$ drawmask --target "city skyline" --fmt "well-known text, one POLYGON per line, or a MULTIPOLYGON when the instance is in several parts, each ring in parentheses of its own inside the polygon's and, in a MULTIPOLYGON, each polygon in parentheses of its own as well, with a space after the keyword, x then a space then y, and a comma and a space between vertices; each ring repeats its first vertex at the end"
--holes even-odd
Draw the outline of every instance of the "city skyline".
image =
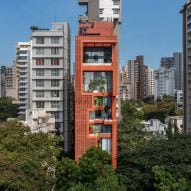
MULTIPOLYGON (((185 0, 181 0, 174 2, 174 0, 161 0, 159 5, 157 0, 150 0, 138 2, 134 0, 123 0, 122 23, 120 33, 121 33, 120 44, 120 65, 126 65, 128 60, 132 59, 137 55, 143 54, 145 59, 145 64, 153 68, 157 68, 159 66, 161 57, 165 57, 170 55, 174 52, 182 52, 182 18, 179 12, 186 1, 185 0)), ((84 13, 84 8, 79 8, 77 0, 70 1, 68 0, 57 0, 56 2, 52 0, 42 0, 35 4, 35 0, 25 0, 24 3, 18 0, 14 1, 7 0, 2 3, 0 9, 0 23, 2 27, 0 41, 1 39, 0 49, 1 53, 0 60, 0 65, 12 66, 12 62, 15 58, 15 48, 18 41, 28 41, 32 33, 30 27, 34 25, 43 28, 50 28, 50 23, 55 21, 59 22, 68 21, 71 27, 71 39, 72 43, 71 50, 71 66, 74 61, 74 38, 77 33, 78 19, 78 15, 84 13)))

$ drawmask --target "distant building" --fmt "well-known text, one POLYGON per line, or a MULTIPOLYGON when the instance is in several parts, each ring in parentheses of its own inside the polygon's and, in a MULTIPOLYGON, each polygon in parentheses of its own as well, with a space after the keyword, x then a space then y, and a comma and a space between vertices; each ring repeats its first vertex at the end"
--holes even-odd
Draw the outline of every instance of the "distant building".
POLYGON ((55 118, 50 116, 52 115, 47 113, 45 109, 27 109, 26 112, 26 120, 25 125, 26 125, 30 128, 31 132, 36 133, 40 132, 47 133, 51 133, 56 131, 55 126, 55 118))
POLYGON ((6 89, 6 96, 9 97, 13 98, 13 102, 16 103, 18 103, 18 81, 17 68, 15 64, 11 67, 7 67, 6 70, 6 85, 5 83, 6 89))
POLYGON ((6 66, 1 66, 0 73, 0 97, 5 97, 6 95, 6 66))
POLYGON ((167 95, 174 96, 175 82, 175 69, 173 68, 168 69, 168 68, 161 67, 160 69, 156 70, 154 70, 154 98, 155 100, 160 99, 162 99, 164 95, 167 95))
POLYGON ((155 95, 154 94, 154 69, 148 68, 148 75, 147 73, 148 82, 147 97, 155 95))
POLYGON ((183 132, 183 116, 169 116, 170 117, 166 118, 166 121, 165 119, 167 126, 170 122, 172 126, 173 125, 177 127, 180 133, 183 132))
POLYGON ((175 89, 182 90, 183 88, 183 71, 182 58, 182 54, 180 53, 173 53, 173 56, 171 57, 167 57, 161 58, 161 62, 160 67, 166 68, 169 69, 174 68, 175 70, 174 69, 175 75, 175 89))
POLYGON ((157 119, 152 119, 147 121, 143 121, 140 123, 144 124, 145 128, 146 131, 153 135, 156 135, 165 136, 166 134, 167 125, 162 123, 162 122, 157 119))

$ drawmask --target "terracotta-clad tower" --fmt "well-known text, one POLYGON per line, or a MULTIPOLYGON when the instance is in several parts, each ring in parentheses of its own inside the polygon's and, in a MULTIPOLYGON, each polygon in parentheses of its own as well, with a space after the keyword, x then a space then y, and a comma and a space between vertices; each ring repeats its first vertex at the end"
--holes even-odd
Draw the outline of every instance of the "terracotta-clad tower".
POLYGON ((117 106, 118 84, 118 33, 116 33, 117 23, 120 22, 120 8, 121 2, 119 1, 104 0, 105 4, 103 1, 87 0, 80 0, 79 5, 85 5, 88 7, 87 15, 80 18, 78 35, 76 38, 75 83, 75 159, 77 162, 90 146, 94 146, 99 147, 111 154, 112 158, 112 165, 116 168, 117 160, 116 162, 117 154, 117 106), (103 7, 109 2, 112 6, 108 6, 112 9, 108 11, 114 14, 107 16, 108 8, 103 7), (101 12, 92 12, 90 7, 94 5, 94 11, 98 10, 102 7, 101 12))

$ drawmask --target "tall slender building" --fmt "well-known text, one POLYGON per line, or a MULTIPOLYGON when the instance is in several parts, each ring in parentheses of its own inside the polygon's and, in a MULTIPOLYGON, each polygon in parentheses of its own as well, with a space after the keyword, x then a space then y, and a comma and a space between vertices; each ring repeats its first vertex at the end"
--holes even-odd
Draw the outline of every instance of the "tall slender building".
POLYGON ((121 1, 105 0, 79 0, 79 5, 85 5, 88 7, 87 15, 80 17, 79 24, 79 31, 76 40, 75 84, 75 160, 78 160, 86 151, 89 147, 94 146, 99 147, 111 154, 112 158, 112 165, 116 168, 117 160, 117 106, 118 84, 118 23, 120 23, 120 5, 121 1))
POLYGON ((16 63, 18 74, 18 97, 19 111, 19 115, 25 115, 26 111, 26 109, 30 109, 30 86, 31 88, 30 79, 30 62, 31 46, 31 42, 18 42, 16 48, 16 63))
POLYGON ((71 150, 71 132, 72 132, 70 120, 70 80, 70 29, 68 23, 53 23, 51 29, 43 29, 33 28, 32 35, 32 43, 31 66, 30 76, 32 86, 31 91, 31 109, 41 108, 45 108, 46 112, 50 114, 55 118, 56 122, 56 127, 59 131, 64 133, 64 150, 67 152, 71 150))
POLYGON ((183 7, 183 9, 181 10, 183 21, 182 25, 183 29, 183 77, 184 77, 183 81, 184 101, 184 128, 185 132, 191 132, 191 1, 189 0, 188 0, 183 7))

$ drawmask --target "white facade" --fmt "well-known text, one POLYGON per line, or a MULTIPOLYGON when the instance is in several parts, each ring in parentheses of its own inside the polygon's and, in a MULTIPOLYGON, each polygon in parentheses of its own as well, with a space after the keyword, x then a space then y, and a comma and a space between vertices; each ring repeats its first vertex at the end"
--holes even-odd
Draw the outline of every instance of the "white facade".
POLYGON ((100 20, 109 21, 114 21, 116 19, 120 19, 120 13, 121 11, 120 9, 121 5, 120 7, 121 1, 119 0, 99 0, 99 16, 100 20))
POLYGON ((31 82, 32 86, 31 97, 31 108, 33 109, 44 108, 48 114, 55 118, 56 124, 56 129, 58 129, 65 134, 66 139, 67 141, 67 130, 69 121, 69 90, 70 68, 70 32, 69 27, 67 23, 53 23, 50 30, 39 29, 37 30, 33 30, 32 37, 32 51, 31 74, 31 82))
POLYGON ((51 115, 46 113, 46 110, 44 109, 27 109, 26 112, 26 120, 25 125, 26 125, 30 128, 31 132, 36 133, 40 132, 47 133, 55 132, 56 131, 55 126, 55 118, 51 117, 51 115))
POLYGON ((166 134, 167 125, 165 124, 164 124, 157 119, 152 119, 147 121, 143 121, 140 123, 144 124, 145 128, 145 130, 153 135, 160 135, 165 136, 166 134))
POLYGON ((183 132, 183 116, 171 116, 167 118, 166 121, 167 126, 169 123, 169 122, 173 125, 174 125, 178 128, 179 132, 183 132))
POLYGON ((30 60, 31 46, 31 42, 18 42, 16 48, 16 64, 18 72, 18 97, 19 109, 19 113, 20 115, 24 115, 26 111, 26 109, 29 109, 30 107, 30 87, 31 89, 30 80, 30 60))
POLYGON ((174 96, 175 82, 175 75, 174 68, 169 69, 162 67, 159 69, 154 71, 154 99, 156 100, 163 97, 163 95, 167 95, 174 96))

